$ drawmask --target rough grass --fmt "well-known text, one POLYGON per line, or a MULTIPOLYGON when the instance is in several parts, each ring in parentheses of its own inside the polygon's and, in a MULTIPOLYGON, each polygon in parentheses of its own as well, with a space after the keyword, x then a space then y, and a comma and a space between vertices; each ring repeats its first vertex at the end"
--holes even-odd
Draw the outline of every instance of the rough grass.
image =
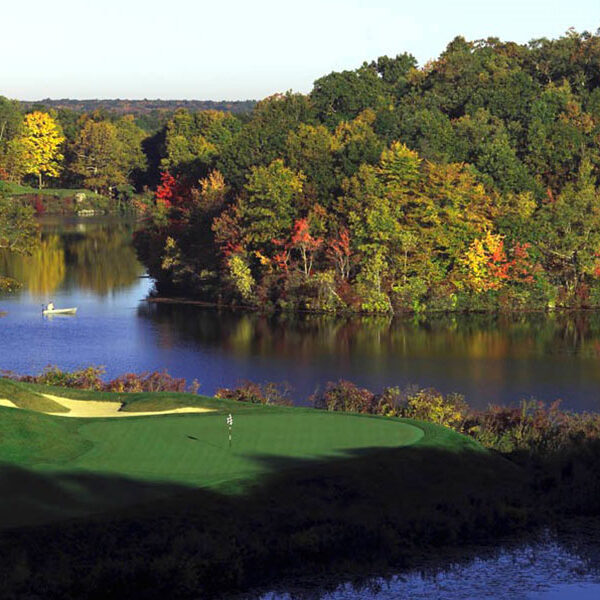
POLYGON ((31 386, 5 378, 0 378, 0 398, 11 400, 16 406, 22 409, 41 412, 53 412, 60 413, 69 411, 65 407, 45 397, 37 390, 31 386))
POLYGON ((2 462, 16 464, 24 466, 32 466, 47 462, 58 465, 68 465, 80 454, 91 449, 92 443, 79 435, 76 424, 71 420, 23 411, 12 408, 0 407, 0 458, 2 462))
POLYGON ((73 197, 78 193, 85 193, 87 198, 101 198, 101 196, 89 190, 83 189, 44 188, 40 189, 28 186, 24 186, 13 182, 4 181, 0 181, 0 193, 10 196, 38 195, 55 197, 61 199, 73 197))

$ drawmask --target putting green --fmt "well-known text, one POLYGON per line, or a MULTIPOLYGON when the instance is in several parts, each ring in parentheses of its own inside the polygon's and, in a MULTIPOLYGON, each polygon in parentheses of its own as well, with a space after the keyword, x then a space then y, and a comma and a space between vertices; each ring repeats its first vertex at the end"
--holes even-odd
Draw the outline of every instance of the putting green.
POLYGON ((350 451, 367 448, 406 446, 416 442, 425 434, 417 427, 396 421, 330 413, 274 410, 268 411, 246 412, 234 418, 233 441, 230 449, 224 415, 170 416, 129 419, 125 422, 89 422, 79 428, 79 436, 93 444, 90 450, 70 462, 71 468, 114 473, 145 479, 173 481, 195 485, 209 485, 228 480, 253 477, 266 469, 270 458, 294 458, 311 459, 345 455, 350 451))
POLYGON ((225 481, 251 479, 268 470, 274 459, 315 459, 347 455, 360 449, 404 446, 413 444, 423 437, 423 429, 395 420, 301 409, 257 407, 254 411, 243 405, 238 415, 232 407, 234 418, 232 447, 229 447, 225 413, 209 413, 131 417, 127 419, 71 419, 0 407, 0 435, 5 443, 0 446, 0 460, 28 466, 44 471, 86 471, 123 476, 150 481, 165 481, 194 486, 212 486, 225 481))

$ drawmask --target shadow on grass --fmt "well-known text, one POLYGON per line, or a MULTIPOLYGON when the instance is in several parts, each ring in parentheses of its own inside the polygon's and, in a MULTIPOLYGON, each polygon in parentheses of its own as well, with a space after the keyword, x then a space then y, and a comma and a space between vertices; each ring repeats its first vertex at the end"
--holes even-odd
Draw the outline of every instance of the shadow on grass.
POLYGON ((70 519, 122 508, 127 505, 141 503, 171 496, 189 489, 181 486, 132 480, 124 477, 108 476, 86 472, 62 472, 52 473, 32 471, 12 465, 0 464, 0 529, 43 524, 59 520, 70 519))
POLYGON ((490 538, 527 524, 529 495, 523 472, 500 456, 466 449, 455 454, 432 448, 409 447, 389 449, 364 449, 326 460, 289 459, 269 456, 254 457, 266 471, 258 480, 215 491, 87 473, 38 473, 11 466, 0 466, 0 521, 5 527, 32 524, 0 533, 0 581, 6 582, 4 598, 120 598, 126 593, 138 598, 199 598, 267 583, 289 574, 324 573, 336 567, 409 565, 419 554, 440 546, 490 538), (42 525, 43 521, 70 519, 42 525))

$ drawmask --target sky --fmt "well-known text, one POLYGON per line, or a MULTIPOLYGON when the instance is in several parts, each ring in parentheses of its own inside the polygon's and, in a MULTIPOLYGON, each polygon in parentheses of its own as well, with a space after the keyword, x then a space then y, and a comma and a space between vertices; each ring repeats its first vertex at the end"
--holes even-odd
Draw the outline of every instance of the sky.
POLYGON ((23 100, 36 100, 44 98, 139 98, 230 100, 259 99, 279 91, 309 92, 315 79, 334 71, 357 68, 363 61, 408 52, 415 56, 421 65, 436 57, 457 34, 472 40, 493 36, 522 43, 539 37, 558 38, 570 27, 595 33, 600 26, 600 0, 358 0, 210 0, 31 0, 7 3, 2 9, 0 43, 0 95, 23 100))

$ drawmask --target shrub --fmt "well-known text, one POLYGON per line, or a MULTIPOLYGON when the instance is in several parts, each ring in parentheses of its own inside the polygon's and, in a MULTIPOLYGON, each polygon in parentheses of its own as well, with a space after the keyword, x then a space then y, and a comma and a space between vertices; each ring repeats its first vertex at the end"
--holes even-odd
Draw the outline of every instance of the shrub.
POLYGON ((405 407, 403 408, 401 416, 436 423, 457 429, 461 426, 467 413, 468 407, 462 395, 453 393, 444 395, 433 389, 424 389, 408 396, 405 407))
MULTIPOLYGON (((32 376, 11 377, 24 382, 97 391, 118 392, 184 392, 188 390, 185 379, 173 377, 165 371, 161 372, 127 373, 105 383, 101 378, 105 371, 104 367, 92 366, 71 372, 62 370, 56 366, 48 366, 41 374, 32 376)), ((195 379, 189 390, 196 394, 200 386, 195 379)))
POLYGON ((544 453, 560 450, 582 439, 598 439, 600 435, 600 415, 578 414, 560 411, 558 401, 548 406, 541 402, 533 400, 522 401, 520 407, 508 407, 492 406, 486 411, 475 412, 470 414, 463 424, 464 433, 470 435, 486 446, 502 452, 513 452, 519 450, 526 450, 538 453, 544 453))
POLYGON ((174 378, 165 371, 162 372, 145 372, 141 374, 128 373, 118 377, 103 385, 103 391, 118 392, 185 392, 187 387, 185 378, 174 378))
POLYGON ((344 380, 339 380, 337 383, 331 382, 327 383, 325 390, 322 394, 314 394, 310 399, 314 407, 318 409, 325 409, 329 411, 345 411, 361 413, 375 413, 374 394, 365 388, 360 388, 351 382, 344 380))
POLYGON ((289 397, 291 390, 288 384, 278 384, 271 382, 263 384, 259 384, 247 381, 242 381, 236 387, 231 389, 227 388, 218 389, 215 395, 217 398, 226 399, 256 404, 273 405, 293 405, 292 401, 289 397))
POLYGON ((90 366, 83 369, 72 371, 64 371, 56 366, 48 366, 40 375, 34 376, 25 376, 20 378, 22 381, 54 386, 78 388, 98 391, 103 389, 103 383, 101 377, 105 372, 104 367, 90 366))

